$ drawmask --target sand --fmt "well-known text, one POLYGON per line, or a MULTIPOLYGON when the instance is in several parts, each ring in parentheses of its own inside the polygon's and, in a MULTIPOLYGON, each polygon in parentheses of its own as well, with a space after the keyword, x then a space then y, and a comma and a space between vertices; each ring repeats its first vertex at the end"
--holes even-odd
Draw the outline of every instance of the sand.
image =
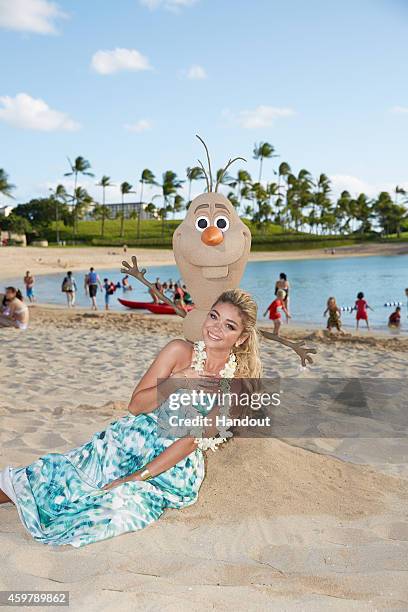
MULTIPOLYGON (((363 439, 234 439, 215 453, 207 453, 207 473, 197 504, 183 510, 169 510, 157 523, 144 530, 76 549, 69 546, 53 548, 35 542, 23 528, 13 505, 0 505, 0 539, 1 561, 0 589, 70 590, 71 610, 279 610, 407 610, 408 530, 406 518, 408 495, 407 439, 363 439)), ((90 436, 126 412, 127 401, 140 376, 163 344, 181 333, 181 321, 174 317, 159 318, 133 313, 94 313, 32 306, 29 331, 0 330, 0 391, 1 446, 0 465, 26 465, 45 452, 62 452, 85 442, 90 436)), ((351 336, 335 341, 316 331, 293 329, 292 337, 306 337, 318 350, 314 365, 306 372, 300 369, 297 355, 268 341, 262 344, 262 356, 267 375, 319 378, 343 375, 366 376, 368 372, 387 379, 405 378, 408 362, 405 342, 394 339, 351 336)))
MULTIPOLYGON (((91 266, 101 269, 119 269, 123 259, 130 259, 131 255, 137 252, 138 260, 141 266, 167 265, 175 265, 172 249, 129 248, 126 254, 121 247, 69 247, 65 248, 51 247, 46 248, 36 247, 0 247, 0 278, 12 278, 24 275, 25 270, 30 270, 34 275, 56 273, 66 270, 79 271, 87 270, 91 266)), ((336 247, 334 256, 329 249, 315 249, 291 251, 254 251, 250 253, 249 261, 272 261, 302 259, 335 258, 363 256, 408 254, 408 243, 387 243, 381 244, 365 243, 359 245, 336 247)))

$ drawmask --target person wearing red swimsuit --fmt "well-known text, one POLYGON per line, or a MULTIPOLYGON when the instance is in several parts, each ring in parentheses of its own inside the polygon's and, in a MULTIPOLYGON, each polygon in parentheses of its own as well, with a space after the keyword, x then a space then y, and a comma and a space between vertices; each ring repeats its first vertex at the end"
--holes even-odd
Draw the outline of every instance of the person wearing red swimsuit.
POLYGON ((269 305, 265 311, 263 316, 266 316, 269 310, 269 319, 274 322, 274 333, 279 336, 279 332, 281 325, 281 315, 280 308, 285 314, 288 320, 291 317, 285 305, 284 301, 286 296, 286 292, 282 289, 278 289, 275 300, 269 305))
POLYGON ((366 323, 367 329, 369 329, 368 314, 368 309, 373 310, 368 304, 364 297, 364 293, 360 291, 357 295, 357 299, 355 303, 354 309, 356 310, 356 329, 359 330, 359 324, 360 320, 364 320, 366 323))

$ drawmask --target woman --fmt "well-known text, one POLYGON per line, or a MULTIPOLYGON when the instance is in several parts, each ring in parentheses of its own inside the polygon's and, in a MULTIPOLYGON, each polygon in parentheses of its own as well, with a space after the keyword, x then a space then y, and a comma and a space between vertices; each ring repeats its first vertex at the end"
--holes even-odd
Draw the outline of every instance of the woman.
MULTIPOLYGON (((289 301, 288 297, 290 285, 287 279, 287 275, 284 273, 280 273, 279 278, 276 282, 275 285, 275 295, 276 297, 279 290, 283 290, 285 292, 285 296, 283 300, 284 304, 285 307, 288 312, 289 308, 289 301)), ((286 314, 286 322, 288 323, 289 318, 286 314)))
POLYGON ((2 311, 0 314, 0 327, 13 327, 21 330, 25 330, 28 328, 29 318, 29 313, 27 305, 23 303, 23 298, 21 292, 14 287, 7 287, 2 300, 2 311))
MULTIPOLYGON (((70 544, 76 547, 143 528, 158 518, 166 508, 181 508, 195 503, 204 475, 204 460, 199 439, 191 436, 177 438, 159 427, 159 420, 169 415, 169 395, 199 379, 201 388, 214 391, 220 384, 219 377, 230 378, 226 373, 235 371, 235 375, 242 378, 259 378, 261 373, 256 325, 257 307, 250 295, 239 289, 223 293, 208 313, 202 329, 205 353, 199 343, 193 344, 184 340, 172 340, 161 351, 135 388, 129 404, 129 414, 111 423, 106 430, 96 433, 89 442, 64 454, 49 453, 26 467, 7 468, 0 472, 0 503, 13 501, 25 527, 36 540, 52 545, 70 544)), ((206 406, 195 405, 199 413, 209 415, 206 406)))
POLYGON ((76 282, 72 274, 72 271, 68 271, 66 276, 63 280, 61 289, 66 295, 68 308, 75 306, 75 300, 77 289, 76 282))

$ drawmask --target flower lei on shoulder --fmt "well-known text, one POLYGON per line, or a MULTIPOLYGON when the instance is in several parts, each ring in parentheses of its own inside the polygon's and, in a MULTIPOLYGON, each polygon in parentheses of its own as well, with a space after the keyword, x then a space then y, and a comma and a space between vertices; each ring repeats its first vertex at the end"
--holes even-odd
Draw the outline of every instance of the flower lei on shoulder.
MULTIPOLYGON (((232 351, 224 367, 219 372, 221 378, 220 387, 223 394, 229 393, 230 388, 230 381, 234 376, 237 366, 236 355, 232 351)), ((206 450, 210 449, 214 452, 220 444, 227 441, 227 438, 232 436, 232 433, 228 431, 226 427, 219 428, 220 437, 202 438, 195 438, 195 441, 201 450, 206 450)), ((198 372, 203 372, 207 356, 205 349, 205 345, 204 341, 199 341, 194 343, 194 349, 192 363, 192 368, 198 372)), ((220 416, 228 416, 229 412, 229 406, 224 404, 220 408, 220 416)))

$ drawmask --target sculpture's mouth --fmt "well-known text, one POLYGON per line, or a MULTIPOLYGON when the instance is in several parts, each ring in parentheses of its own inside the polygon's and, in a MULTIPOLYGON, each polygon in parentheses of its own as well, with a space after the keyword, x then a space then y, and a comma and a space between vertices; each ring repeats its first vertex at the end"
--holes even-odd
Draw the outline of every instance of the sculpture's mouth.
POLYGON ((224 266, 210 266, 201 268, 202 272, 204 278, 209 279, 213 279, 224 278, 228 276, 229 269, 228 265, 224 266))

